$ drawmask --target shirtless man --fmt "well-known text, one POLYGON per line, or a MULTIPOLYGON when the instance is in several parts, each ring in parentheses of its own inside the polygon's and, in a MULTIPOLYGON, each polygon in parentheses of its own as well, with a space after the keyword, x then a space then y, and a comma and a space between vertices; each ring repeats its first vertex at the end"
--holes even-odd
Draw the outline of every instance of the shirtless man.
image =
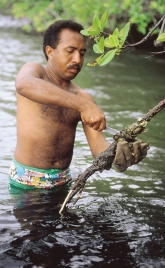
MULTIPOLYGON (((10 184, 22 188, 45 188, 50 189, 67 183, 70 179, 69 166, 72 159, 76 128, 79 121, 82 121, 83 126, 93 157, 95 157, 101 152, 108 148, 110 144, 105 138, 102 132, 106 126, 106 122, 104 114, 96 104, 91 96, 72 82, 70 81, 75 78, 82 68, 86 49, 86 44, 84 36, 79 33, 84 27, 72 21, 61 20, 54 23, 46 30, 43 42, 43 48, 47 61, 47 65, 43 66, 37 63, 33 62, 26 63, 21 69, 16 78, 17 116, 17 144, 15 149, 14 156, 10 169, 10 184)), ((134 157, 132 154, 126 141, 122 143, 118 146, 114 163, 121 167, 122 171, 133 164, 137 163, 142 160, 147 153, 147 145, 138 141, 134 146, 134 157)))

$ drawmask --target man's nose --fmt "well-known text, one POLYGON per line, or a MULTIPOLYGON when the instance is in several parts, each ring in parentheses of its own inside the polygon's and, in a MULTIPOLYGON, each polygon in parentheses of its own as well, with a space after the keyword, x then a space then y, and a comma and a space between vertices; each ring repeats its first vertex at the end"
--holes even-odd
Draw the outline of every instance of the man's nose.
POLYGON ((75 63, 79 64, 81 61, 81 57, 79 52, 77 51, 75 51, 73 55, 72 61, 75 63))

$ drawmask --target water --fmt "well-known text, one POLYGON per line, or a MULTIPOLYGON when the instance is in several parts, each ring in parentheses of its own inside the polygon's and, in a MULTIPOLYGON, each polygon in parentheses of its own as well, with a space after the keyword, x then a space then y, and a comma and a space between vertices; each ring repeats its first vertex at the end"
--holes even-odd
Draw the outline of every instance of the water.
MULTIPOLYGON (((89 178, 81 198, 75 207, 69 208, 62 219, 58 213, 66 194, 66 192, 56 195, 48 191, 23 191, 9 188, 8 181, 8 172, 16 141, 16 122, 15 118, 16 106, 14 83, 15 76, 22 65, 27 61, 35 61, 44 64, 45 62, 42 52, 42 40, 40 36, 33 37, 20 33, 15 26, 8 28, 5 23, 1 23, 0 34, 1 59, 0 64, 0 152, 0 179, 1 183, 0 192, 0 267, 14 268, 23 267, 39 267, 54 268, 59 267, 80 268, 88 267, 139 268, 165 267, 165 225, 164 221, 165 205, 165 114, 164 110, 151 120, 148 126, 148 131, 139 138, 150 142, 150 148, 147 158, 142 162, 130 168, 124 173, 119 173, 114 169, 95 174, 89 178)), ((92 61, 94 57, 93 53, 89 50, 83 71, 74 81, 95 97, 97 103, 105 113, 109 125, 117 129, 122 129, 135 121, 165 97, 165 78, 164 74, 165 60, 154 57, 144 59, 150 52, 132 50, 116 58, 109 66, 92 68, 86 66, 86 62, 92 61)), ((71 171, 74 178, 92 164, 92 157, 80 123, 77 130, 73 161, 71 165, 71 171)), ((107 140, 112 141, 112 137, 106 133, 107 140)))

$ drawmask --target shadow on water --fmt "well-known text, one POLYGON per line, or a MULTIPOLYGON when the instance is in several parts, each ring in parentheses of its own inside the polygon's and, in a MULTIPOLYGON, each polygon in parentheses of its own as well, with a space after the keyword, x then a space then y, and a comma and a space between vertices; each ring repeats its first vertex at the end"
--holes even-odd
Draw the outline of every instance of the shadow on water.
MULTIPOLYGON (((121 229, 126 220, 131 221, 126 212, 116 202, 117 208, 114 203, 111 206, 111 200, 105 200, 101 202, 92 201, 92 204, 88 206, 88 210, 81 207, 74 208, 73 210, 67 210, 63 217, 61 218, 58 211, 66 193, 56 195, 52 192, 48 192, 44 191, 39 193, 34 191, 23 192, 12 188, 9 193, 13 196, 14 207, 13 214, 19 222, 20 226, 19 230, 11 234, 12 240, 6 248, 1 258, 0 256, 1 267, 74 267, 139 267, 133 255, 134 249, 129 246, 135 240, 129 234, 121 229)), ((0 233, 4 235, 9 230, 4 228, 0 233)))
MULTIPOLYGON (((1 267, 9 267, 13 268, 20 267, 69 267, 73 268, 90 267, 98 267, 103 268, 110 267, 114 268, 121 267, 127 268, 150 267, 164 267, 164 257, 165 247, 164 243, 165 235, 165 225, 163 221, 164 211, 159 206, 161 201, 150 198, 143 199, 136 197, 129 197, 126 195, 113 195, 107 198, 95 198, 90 195, 88 202, 88 206, 84 206, 84 200, 82 200, 79 206, 66 210, 65 214, 61 217, 58 212, 61 204, 67 192, 55 194, 49 191, 23 191, 12 188, 10 191, 12 197, 13 215, 19 223, 19 228, 10 234, 11 238, 11 242, 3 246, 3 255, 1 249, 0 259, 1 267), (157 227, 155 224, 155 216, 157 220, 157 227)), ((1 230, 1 235, 5 235, 12 230, 5 228, 1 230)), ((162 201, 162 206, 165 207, 165 201, 162 201)))

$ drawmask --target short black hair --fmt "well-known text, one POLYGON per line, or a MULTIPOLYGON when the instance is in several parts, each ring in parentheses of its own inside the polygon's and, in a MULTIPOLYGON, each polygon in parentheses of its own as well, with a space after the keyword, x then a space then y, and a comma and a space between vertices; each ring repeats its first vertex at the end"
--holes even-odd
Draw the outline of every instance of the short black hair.
POLYGON ((47 60, 48 60, 45 49, 47 45, 53 48, 56 48, 59 43, 60 38, 60 34, 63 29, 69 29, 73 31, 81 33, 79 32, 84 29, 82 25, 78 23, 71 20, 60 20, 56 21, 48 27, 44 34, 43 41, 43 51, 47 60))

